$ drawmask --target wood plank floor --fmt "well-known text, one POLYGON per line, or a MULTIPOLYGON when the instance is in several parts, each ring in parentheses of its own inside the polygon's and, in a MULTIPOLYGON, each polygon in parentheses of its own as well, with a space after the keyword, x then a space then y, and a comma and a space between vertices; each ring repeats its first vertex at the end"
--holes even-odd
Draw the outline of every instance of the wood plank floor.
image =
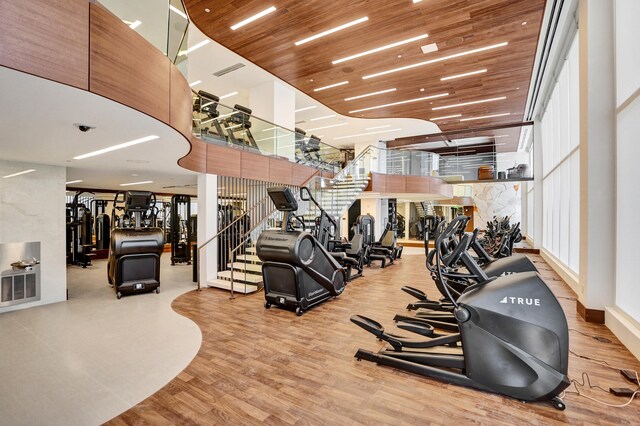
MULTIPOLYGON (((373 267, 365 270, 365 277, 353 281, 338 299, 327 302, 299 317, 288 311, 263 308, 264 296, 260 293, 229 300, 227 292, 209 289, 184 294, 173 302, 174 309, 197 323, 203 332, 202 347, 194 360, 181 374, 151 397, 109 422, 113 425, 161 424, 278 424, 282 425, 451 424, 455 422, 489 424, 636 424, 640 424, 640 401, 636 400, 627 408, 608 408, 573 394, 566 394, 567 409, 561 413, 545 403, 527 404, 501 396, 453 386, 367 362, 358 362, 352 357, 359 347, 376 350, 383 344, 348 320, 352 314, 359 313, 379 320, 390 330, 406 335, 411 333, 395 329, 391 318, 413 299, 398 289, 405 284, 426 288, 434 296, 435 288, 424 267, 424 255, 406 255, 396 264, 385 268, 373 267)), ((529 255, 537 264, 545 280, 558 297, 567 315, 570 331, 570 348, 577 354, 605 360, 611 365, 640 370, 640 364, 604 326, 585 323, 576 315, 574 294, 538 255, 529 255), (607 343, 596 340, 591 336, 600 336, 612 341, 607 343)), ((570 355, 570 378, 581 380, 582 371, 589 372, 592 383, 605 387, 631 387, 617 372, 585 359, 570 355)), ((602 392, 585 389, 587 394, 618 405, 624 400, 602 392)))

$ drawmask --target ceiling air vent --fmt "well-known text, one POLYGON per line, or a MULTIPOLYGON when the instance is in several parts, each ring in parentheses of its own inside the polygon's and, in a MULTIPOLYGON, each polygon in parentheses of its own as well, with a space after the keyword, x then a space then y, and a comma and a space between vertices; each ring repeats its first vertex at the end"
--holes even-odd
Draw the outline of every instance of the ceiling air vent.
POLYGON ((245 65, 241 63, 236 63, 236 64, 220 70, 212 74, 215 75, 213 76, 220 77, 244 67, 245 65))

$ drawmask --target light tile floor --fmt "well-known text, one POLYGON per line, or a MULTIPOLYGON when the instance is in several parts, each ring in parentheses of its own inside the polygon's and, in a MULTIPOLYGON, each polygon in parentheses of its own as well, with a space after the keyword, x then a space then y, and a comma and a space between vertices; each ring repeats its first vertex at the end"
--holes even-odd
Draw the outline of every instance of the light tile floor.
POLYGON ((96 260, 91 268, 68 267, 69 301, 4 314, 0 315, 0 425, 83 425, 100 424, 133 406, 161 388, 187 366, 199 350, 201 339, 200 329, 192 322, 171 310, 171 302, 179 295, 194 288, 190 265, 171 266, 168 253, 162 256, 161 294, 150 293, 117 299, 106 278, 106 260, 96 260))

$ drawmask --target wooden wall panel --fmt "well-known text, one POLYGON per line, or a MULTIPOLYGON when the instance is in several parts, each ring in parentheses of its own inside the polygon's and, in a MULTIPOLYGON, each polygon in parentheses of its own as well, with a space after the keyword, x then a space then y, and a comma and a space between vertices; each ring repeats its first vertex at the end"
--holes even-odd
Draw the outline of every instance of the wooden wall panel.
POLYGON ((89 87, 92 92, 122 103, 152 116, 169 124, 170 76, 171 62, 162 53, 111 13, 97 4, 90 4, 90 72, 89 87))
POLYGON ((270 182, 286 184, 291 184, 293 176, 293 163, 292 163, 285 159, 269 158, 269 180, 270 182))
POLYGON ((194 137, 190 139, 191 148, 188 154, 178 160, 178 165, 186 169, 202 173, 206 173, 207 169, 207 144, 200 140, 194 137))
POLYGON ((206 161, 207 164, 206 169, 207 173, 223 176, 242 177, 241 164, 241 151, 211 144, 207 144, 206 161))
POLYGON ((385 193, 386 191, 386 175, 382 174, 375 173, 371 173, 370 189, 372 192, 385 193))
POLYGON ((170 120, 169 124, 190 140, 192 131, 192 101, 191 90, 187 81, 178 68, 174 66, 170 66, 170 120))
POLYGON ((405 176, 405 189, 407 193, 431 193, 431 185, 432 179, 425 179, 425 177, 417 176, 405 176))
POLYGON ((270 158, 262 155, 250 153, 245 151, 241 151, 241 163, 242 177, 265 181, 269 181, 270 171, 269 166, 270 158))
POLYGON ((453 186, 440 179, 436 178, 432 178, 431 185, 431 192, 435 194, 440 194, 446 197, 453 197, 453 186))
POLYGON ((386 175, 386 193, 405 193, 406 189, 405 185, 406 177, 399 175, 386 175))
POLYGON ((87 90, 88 86, 89 54, 89 3, 85 0, 54 0, 48 1, 26 0, 0 0, 0 65, 39 76, 65 84, 87 90))
POLYGON ((313 176, 318 174, 318 170, 311 167, 306 166, 297 164, 292 164, 292 185, 300 186, 310 179, 313 176))

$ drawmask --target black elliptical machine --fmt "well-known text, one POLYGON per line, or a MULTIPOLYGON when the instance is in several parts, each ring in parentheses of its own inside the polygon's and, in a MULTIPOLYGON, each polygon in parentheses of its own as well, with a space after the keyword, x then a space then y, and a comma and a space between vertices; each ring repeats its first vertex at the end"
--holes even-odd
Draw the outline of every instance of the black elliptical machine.
MULTIPOLYGON (((359 348, 355 357, 457 385, 500 394, 524 401, 552 401, 556 409, 563 410, 567 407, 559 396, 570 384, 567 374, 568 366, 568 327, 565 315, 557 299, 536 272, 525 272, 491 279, 468 287, 457 299, 451 295, 448 285, 443 286, 453 306, 459 333, 435 336, 424 340, 409 339, 387 333, 379 322, 357 315, 351 317, 352 322, 390 344, 377 353, 359 348), (459 353, 450 352, 454 344, 459 353)), ((443 242, 452 237, 456 227, 451 227, 436 238, 436 267, 442 283, 448 282, 442 276, 443 242)), ((469 256, 467 252, 471 237, 466 233, 450 257, 469 256)), ((423 336, 433 332, 425 327, 423 336)), ((470 273, 479 273, 479 269, 470 273)))
MULTIPOLYGON (((304 220, 295 215, 298 205, 290 189, 286 187, 268 187, 268 193, 277 210, 285 213, 282 223, 282 229, 275 231, 263 231, 257 240, 256 251, 258 256, 263 263, 262 269, 265 297, 265 308, 269 308, 273 305, 284 309, 293 310, 300 316, 308 309, 330 298, 339 296, 344 290, 347 282, 346 272, 326 249, 310 232, 294 230, 293 218, 304 226, 304 220)), ((309 195, 308 188, 301 188, 301 193, 305 191, 309 195)))

